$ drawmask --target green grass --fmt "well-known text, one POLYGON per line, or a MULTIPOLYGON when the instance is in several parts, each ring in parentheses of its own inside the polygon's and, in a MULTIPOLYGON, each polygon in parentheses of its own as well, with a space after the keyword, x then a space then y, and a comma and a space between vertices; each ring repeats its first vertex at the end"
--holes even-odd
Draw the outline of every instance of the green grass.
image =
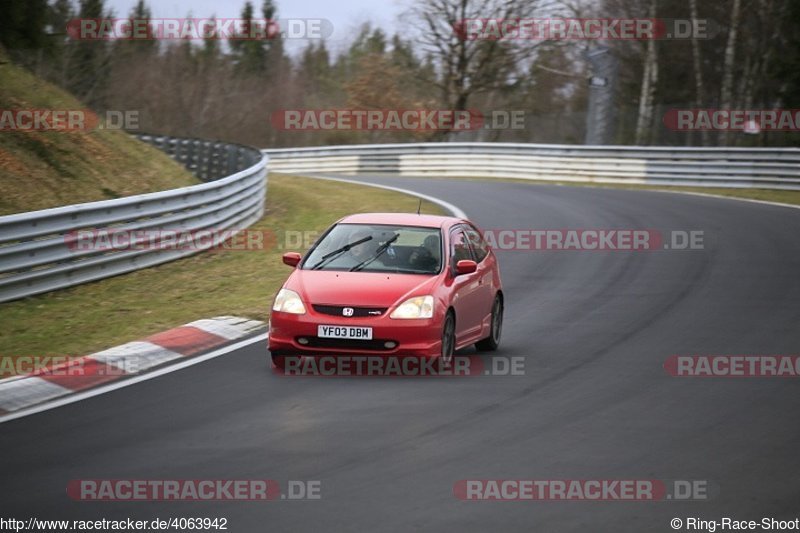
MULTIPOLYGON (((704 187, 660 186, 592 183, 583 184, 568 182, 557 182, 561 185, 578 186, 586 186, 608 188, 643 190, 673 191, 699 193, 720 196, 768 201, 796 205, 800 205, 800 191, 793 191, 762 189, 749 189, 704 187)), ((536 183, 553 183, 551 182, 539 181, 536 183)))
POLYGON ((659 190, 693 192, 713 195, 766 201, 796 205, 800 205, 800 191, 790 191, 759 189, 739 189, 715 188, 669 187, 671 188, 659 188, 659 190))
MULTIPOLYGON (((767 201, 795 205, 800 205, 800 191, 793 191, 762 189, 751 189, 700 187, 666 186, 630 184, 616 184, 592 182, 581 182, 546 180, 532 180, 517 178, 471 177, 446 176, 445 179, 456 179, 472 181, 492 181, 513 182, 543 185, 555 185, 579 187, 608 188, 616 189, 639 190, 675 191, 699 193, 721 196, 767 201)), ((424 177, 415 177, 415 179, 428 179, 424 177)))
MULTIPOLYGON (((198 183, 197 179, 180 165, 158 150, 133 138, 123 131, 97 129, 85 132, 33 131, 14 131, 0 128, 0 215, 36 210, 71 204, 109 199, 174 188, 198 183)), ((67 93, 36 77, 26 70, 11 63, 0 61, 0 110, 79 110, 87 108, 67 93)))
MULTIPOLYGON (((281 255, 286 251, 305 251, 301 249, 272 246, 265 250, 207 252, 159 266, 104 280, 0 305, 3 321, 3 331, 0 337, 0 356, 78 356, 137 339, 198 319, 221 315, 233 315, 266 320, 273 296, 290 272, 290 267, 281 264, 281 255)), ((269 183, 266 215, 250 229, 274 232, 280 244, 285 231, 322 231, 339 217, 356 212, 416 212, 418 200, 411 196, 364 186, 272 174, 269 183)), ((422 213, 444 214, 438 206, 423 201, 422 213)))

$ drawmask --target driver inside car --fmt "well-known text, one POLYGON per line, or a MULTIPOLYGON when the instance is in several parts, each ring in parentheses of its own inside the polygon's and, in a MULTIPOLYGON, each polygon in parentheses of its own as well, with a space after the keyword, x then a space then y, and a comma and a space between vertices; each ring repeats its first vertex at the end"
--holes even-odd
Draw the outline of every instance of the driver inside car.
POLYGON ((434 235, 430 235, 424 239, 423 244, 412 251, 409 257, 409 264, 412 269, 427 272, 434 272, 438 271, 440 262, 441 252, 440 242, 438 237, 434 235))

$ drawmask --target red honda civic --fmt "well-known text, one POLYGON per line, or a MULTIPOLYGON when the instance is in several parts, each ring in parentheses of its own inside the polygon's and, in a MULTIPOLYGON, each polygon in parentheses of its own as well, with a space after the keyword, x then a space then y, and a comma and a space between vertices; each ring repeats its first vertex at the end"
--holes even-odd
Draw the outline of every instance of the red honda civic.
POLYGON ((297 253, 284 253, 282 262, 295 268, 274 299, 269 327, 269 349, 274 365, 283 368, 287 356, 312 355, 378 355, 440 357, 449 365, 455 351, 473 344, 480 350, 491 351, 498 347, 502 327, 504 299, 497 259, 477 228, 468 220, 450 217, 399 213, 372 213, 347 216, 334 224, 321 236, 304 257, 297 253))

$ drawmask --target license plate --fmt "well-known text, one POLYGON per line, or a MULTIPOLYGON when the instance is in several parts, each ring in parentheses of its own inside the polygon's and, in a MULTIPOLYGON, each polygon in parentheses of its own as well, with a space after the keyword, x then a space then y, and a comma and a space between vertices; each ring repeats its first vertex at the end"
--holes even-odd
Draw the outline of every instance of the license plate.
POLYGON ((318 325, 318 336, 322 338, 354 339, 372 340, 372 327, 343 326, 324 325, 318 325))

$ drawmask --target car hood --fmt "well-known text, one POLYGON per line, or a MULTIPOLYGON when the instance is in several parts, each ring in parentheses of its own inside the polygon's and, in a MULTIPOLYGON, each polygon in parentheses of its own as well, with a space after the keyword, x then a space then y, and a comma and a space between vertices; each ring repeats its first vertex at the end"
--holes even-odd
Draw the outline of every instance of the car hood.
POLYGON ((435 285, 437 276, 408 274, 334 271, 317 271, 296 269, 283 287, 296 291, 304 302, 313 304, 332 305, 343 305, 369 307, 390 307, 405 297, 425 293, 435 285))

